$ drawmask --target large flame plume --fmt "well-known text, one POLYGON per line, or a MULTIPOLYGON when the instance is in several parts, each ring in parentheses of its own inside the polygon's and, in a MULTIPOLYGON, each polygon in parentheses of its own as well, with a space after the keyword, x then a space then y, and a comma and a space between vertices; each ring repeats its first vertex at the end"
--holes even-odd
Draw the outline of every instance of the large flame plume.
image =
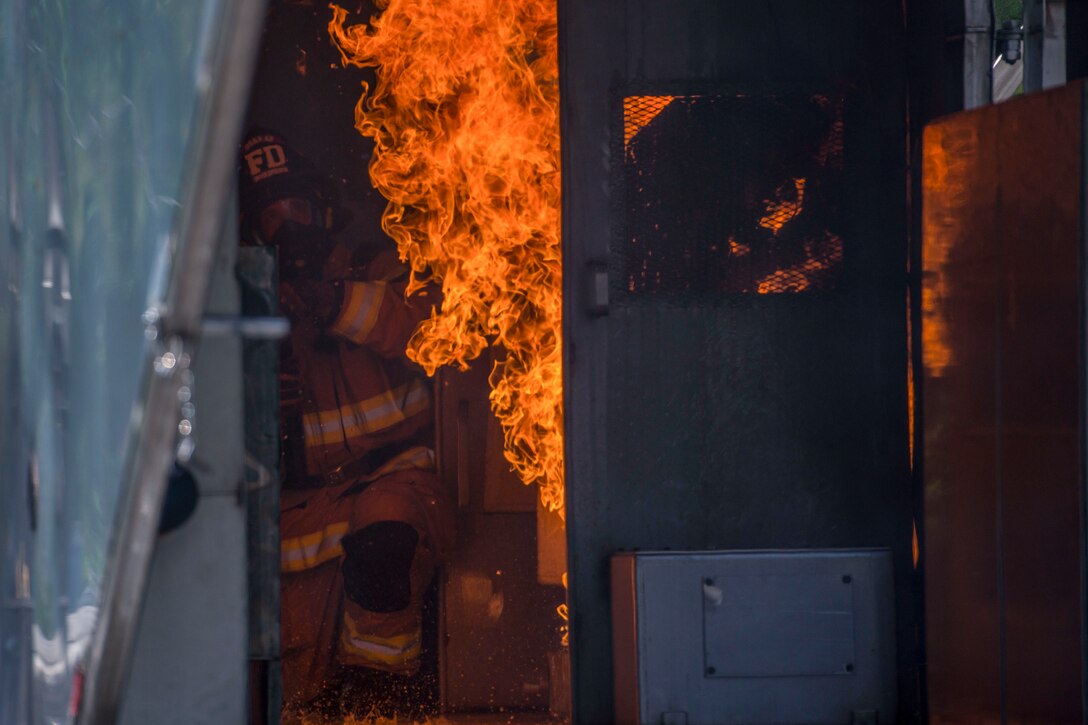
POLYGON ((524 483, 539 483, 541 499, 548 509, 563 512, 560 201, 556 8, 554 0, 377 0, 380 15, 365 23, 345 27, 347 11, 334 5, 328 32, 346 64, 376 68, 376 87, 364 89, 355 111, 356 128, 377 143, 370 166, 371 181, 388 201, 381 223, 412 270, 412 290, 430 279, 442 284, 442 309, 423 324, 409 344, 408 356, 431 374, 446 364, 463 368, 489 345, 505 350, 505 357, 492 373, 490 402, 504 429, 506 457, 524 483))

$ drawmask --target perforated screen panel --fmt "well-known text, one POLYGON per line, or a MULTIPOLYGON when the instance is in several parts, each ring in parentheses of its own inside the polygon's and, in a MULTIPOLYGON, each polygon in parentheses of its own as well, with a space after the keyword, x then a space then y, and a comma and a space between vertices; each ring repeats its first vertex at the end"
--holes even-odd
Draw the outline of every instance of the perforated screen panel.
POLYGON ((793 293, 833 289, 841 276, 844 253, 840 208, 843 161, 843 104, 840 98, 818 94, 791 93, 678 96, 627 96, 623 100, 625 236, 613 257, 612 286, 619 299, 664 294, 699 300, 723 295, 793 293))

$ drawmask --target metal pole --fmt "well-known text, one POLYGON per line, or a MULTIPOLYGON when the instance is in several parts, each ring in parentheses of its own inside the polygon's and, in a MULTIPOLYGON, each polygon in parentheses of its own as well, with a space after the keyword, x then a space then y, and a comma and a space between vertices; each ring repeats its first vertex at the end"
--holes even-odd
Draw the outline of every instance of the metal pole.
POLYGON ((88 659, 85 689, 79 721, 83 725, 114 724, 118 715, 156 539, 161 506, 178 433, 178 393, 192 342, 199 338, 209 278, 233 184, 235 153, 244 118, 263 20, 265 0, 238 0, 224 5, 215 49, 200 72, 199 82, 206 85, 206 114, 192 136, 200 148, 185 185, 185 209, 177 231, 173 274, 162 305, 146 322, 158 328, 163 344, 154 361, 154 370, 146 371, 146 401, 130 447, 134 452, 127 469, 127 488, 116 519, 115 536, 103 588, 101 607, 88 659))
POLYGON ((963 57, 963 93, 964 109, 974 108, 992 103, 992 70, 994 55, 994 15, 991 0, 964 0, 963 57))
POLYGON ((1024 92, 1028 93, 1065 84, 1066 78, 1066 0, 1025 0, 1024 5, 1024 92))

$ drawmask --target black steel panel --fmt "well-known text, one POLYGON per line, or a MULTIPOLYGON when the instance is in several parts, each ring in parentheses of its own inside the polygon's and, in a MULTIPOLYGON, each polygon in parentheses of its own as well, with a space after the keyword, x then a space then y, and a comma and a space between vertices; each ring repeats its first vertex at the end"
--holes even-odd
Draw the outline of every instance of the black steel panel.
MULTIPOLYGON (((901 3, 855 1, 829 6, 781 0, 759 3, 690 1, 665 4, 560 3, 564 209, 566 419, 573 674, 576 722, 599 723, 612 721, 607 558, 618 550, 886 546, 893 550, 900 602, 911 597, 911 508, 907 458, 905 284, 904 86, 901 3), (630 242, 624 159, 624 99, 636 96, 778 95, 786 83, 808 96, 842 97, 843 185, 837 199, 844 252, 838 274, 817 294, 748 294, 760 273, 708 268, 699 260, 676 273, 666 287, 633 296, 614 286, 611 307, 585 306, 586 293, 604 263, 614 275, 628 263, 622 245, 630 242)), ((688 198, 663 187, 659 196, 686 246, 696 229, 726 230, 729 214, 705 214, 717 198, 709 192, 732 172, 729 148, 743 149, 742 138, 725 138, 717 149, 698 146, 708 135, 691 133, 680 158, 701 162, 688 183, 707 186, 688 198)), ((914 626, 910 606, 904 606, 897 621, 902 721, 915 717, 914 626)), ((771 159, 793 140, 805 114, 803 106, 767 123, 784 126, 748 136, 754 158, 771 159)), ((665 113, 706 113, 704 128, 718 112, 681 105, 665 113)), ((812 152, 794 152, 789 158, 801 168, 812 152)), ((776 189, 752 194, 758 204, 776 194, 776 189)), ((709 249, 693 245, 696 259, 705 261, 709 249)))

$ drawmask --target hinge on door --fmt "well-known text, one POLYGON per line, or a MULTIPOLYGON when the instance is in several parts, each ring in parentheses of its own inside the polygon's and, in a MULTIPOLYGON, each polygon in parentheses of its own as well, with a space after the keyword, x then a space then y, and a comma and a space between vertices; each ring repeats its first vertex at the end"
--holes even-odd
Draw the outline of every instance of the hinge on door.
POLYGON ((590 316, 595 317, 607 315, 609 311, 609 279, 607 262, 598 260, 587 262, 586 267, 587 293, 587 302, 586 311, 590 316))

